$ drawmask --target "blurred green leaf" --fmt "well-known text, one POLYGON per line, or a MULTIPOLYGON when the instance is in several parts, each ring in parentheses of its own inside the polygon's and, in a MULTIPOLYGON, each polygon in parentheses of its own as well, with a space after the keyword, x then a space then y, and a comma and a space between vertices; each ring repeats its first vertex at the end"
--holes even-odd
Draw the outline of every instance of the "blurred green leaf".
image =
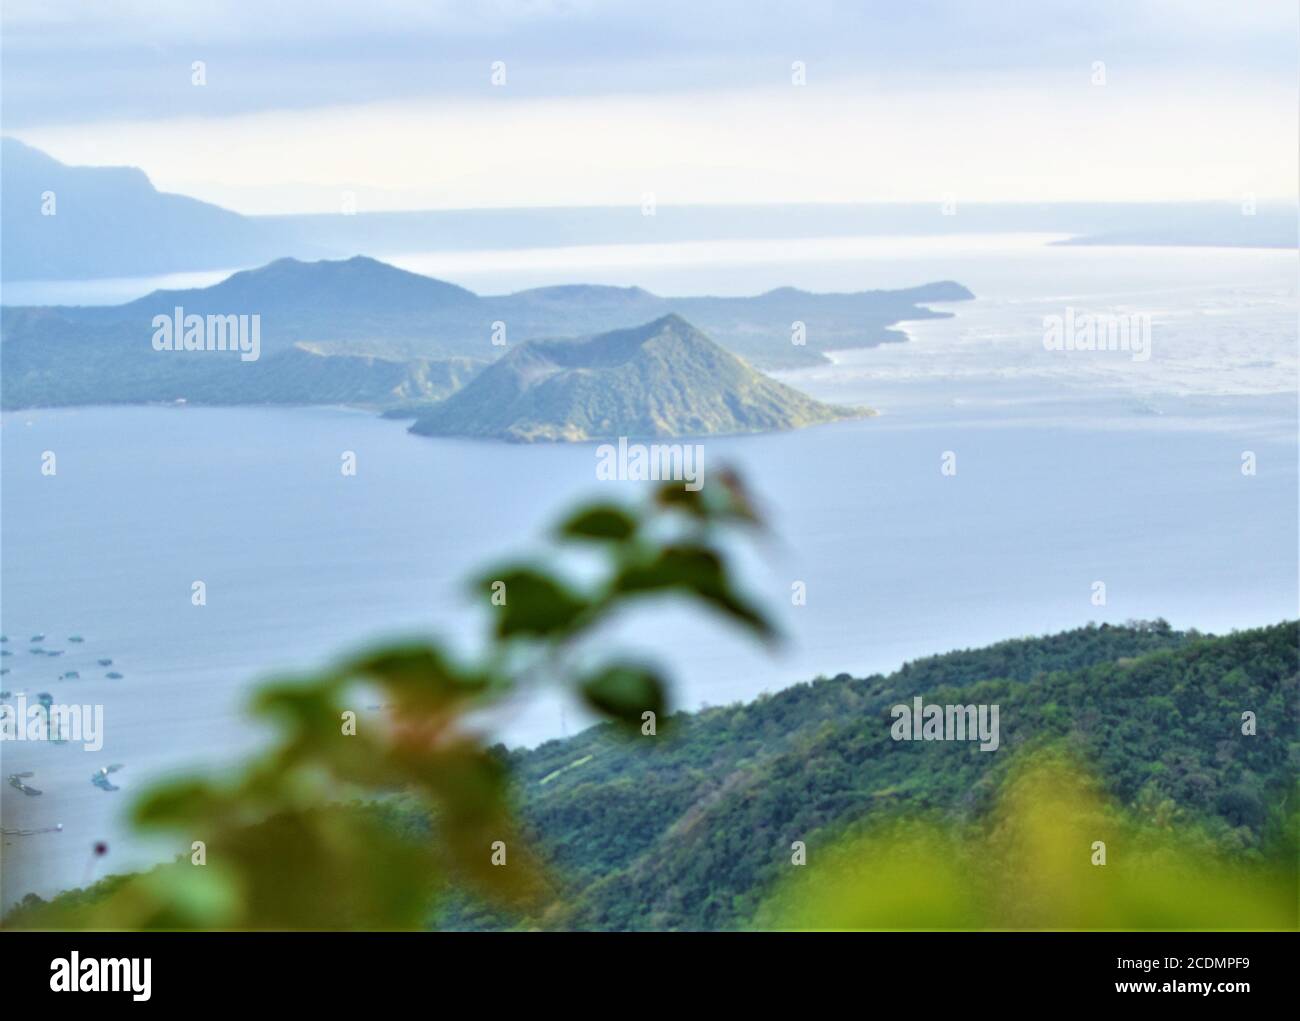
POLYGON ((640 726, 643 712, 652 711, 657 718, 662 718, 667 704, 666 683, 655 671, 635 665, 617 664, 605 668, 582 683, 580 689, 585 700, 596 709, 624 724, 635 727, 640 726))
POLYGON ((332 726, 337 719, 333 683, 310 678, 268 682, 254 695, 252 707, 255 714, 275 718, 299 732, 316 732, 327 726, 332 726))
POLYGON ((734 592, 719 554, 710 548, 696 545, 680 545, 664 548, 652 561, 624 566, 614 582, 615 591, 628 594, 675 591, 694 595, 765 639, 775 638, 775 629, 761 612, 734 592))
POLYGON ((350 662, 345 669, 349 672, 376 679, 407 708, 431 711, 443 709, 452 703, 480 696, 489 686, 484 676, 458 670, 452 667, 436 648, 423 642, 384 648, 364 655, 350 662))
POLYGON ((491 595, 495 581, 504 584, 505 603, 492 608, 495 613, 494 632, 499 639, 523 635, 539 637, 554 636, 571 628, 590 607, 588 601, 551 576, 530 568, 514 568, 486 576, 478 583, 481 589, 491 595))
POLYGON ((567 538, 618 543, 627 541, 636 534, 638 525, 636 519, 624 509, 612 504, 602 504, 588 507, 578 512, 565 521, 558 530, 558 534, 567 538))
POLYGON ((134 804, 131 817, 137 825, 146 827, 169 826, 182 826, 215 813, 219 807, 220 797, 208 781, 195 778, 181 778, 155 784, 134 804))
POLYGON ((763 523, 746 488, 738 475, 730 469, 722 469, 712 473, 706 482, 697 490, 689 490, 679 484, 672 483, 661 486, 655 493, 655 501, 660 507, 682 511, 703 521, 739 523, 761 528, 763 523))

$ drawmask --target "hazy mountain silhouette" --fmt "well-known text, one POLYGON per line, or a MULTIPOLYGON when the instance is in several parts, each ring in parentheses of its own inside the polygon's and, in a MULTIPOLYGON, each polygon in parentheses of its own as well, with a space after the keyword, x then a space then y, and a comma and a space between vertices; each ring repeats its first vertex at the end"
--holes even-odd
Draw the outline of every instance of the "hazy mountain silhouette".
POLYGON ((245 265, 284 254, 279 231, 269 222, 257 221, 190 197, 158 192, 141 169, 130 167, 67 166, 37 149, 7 137, 0 140, 0 211, 4 226, 0 250, 5 280, 147 275, 245 265))
POLYGON ((246 216, 185 196, 158 192, 140 168, 69 166, 13 138, 1 141, 4 232, 0 273, 8 281, 135 276, 256 266, 280 257, 315 259, 358 251, 397 252, 660 242, 944 234, 1030 231, 1074 236, 1071 243, 1296 246, 1295 203, 1265 202, 1247 217, 1237 203, 975 203, 964 205, 960 217, 937 217, 934 203, 805 204, 663 207, 652 220, 641 215, 639 207, 612 207, 437 210, 246 216), (53 195, 55 215, 42 214, 47 194, 53 195))
POLYGON ((639 240, 665 242, 935 234, 1029 232, 1075 235, 1070 242, 1121 245, 1224 245, 1295 247, 1296 204, 1263 202, 1253 216, 1244 216, 1237 203, 976 203, 963 207, 960 217, 937 217, 932 203, 878 203, 777 206, 663 207, 648 225, 639 208, 436 209, 402 212, 317 213, 291 216, 245 216, 199 200, 157 191, 143 171, 133 166, 70 166, 11 137, 0 140, 4 171, 0 199, 5 231, 0 251, 0 276, 9 281, 145 276, 210 269, 253 267, 287 255, 302 259, 334 258, 355 251, 382 252, 613 244, 639 240), (53 215, 44 215, 48 194, 53 196, 53 215))
POLYGON ((346 260, 306 263, 286 257, 254 270, 241 271, 210 287, 160 291, 119 306, 53 307, 50 311, 64 318, 116 330, 123 325, 135 334, 157 314, 170 315, 176 306, 197 314, 259 313, 262 317, 264 348, 287 347, 304 339, 363 346, 365 350, 424 357, 456 356, 495 359, 502 351, 492 340, 503 323, 506 345, 533 339, 582 336, 640 324, 676 312, 710 334, 719 344, 761 366, 788 366, 822 361, 820 352, 905 340, 903 333, 888 328, 901 320, 949 316, 926 308, 921 303, 970 299, 971 291, 949 280, 901 290, 819 294, 786 287, 746 297, 662 297, 640 288, 581 284, 541 287, 498 296, 481 296, 452 284, 402 270, 369 257, 357 256, 346 260), (805 323, 806 344, 793 343, 794 322, 805 323))
POLYGON ((816 294, 785 288, 752 297, 662 297, 641 289, 583 285, 539 288, 502 296, 480 296, 463 288, 359 256, 343 261, 302 262, 283 258, 255 270, 242 271, 209 288, 159 291, 119 306, 5 307, 0 314, 4 407, 186 399, 224 403, 361 403, 392 407, 436 400, 464 382, 477 367, 529 340, 592 335, 632 327, 676 313, 688 319, 722 347, 762 368, 818 362, 827 350, 906 340, 892 325, 900 320, 947 316, 917 303, 970 298, 970 291, 950 281, 899 291, 816 294), (187 316, 260 316, 260 359, 243 363, 231 352, 161 352, 153 350, 154 316, 173 317, 177 307, 187 316), (349 397, 337 362, 326 369, 319 358, 359 358, 357 394, 349 397), (792 323, 806 323, 806 345, 793 344, 792 323), (310 380, 331 381, 319 394, 310 380))

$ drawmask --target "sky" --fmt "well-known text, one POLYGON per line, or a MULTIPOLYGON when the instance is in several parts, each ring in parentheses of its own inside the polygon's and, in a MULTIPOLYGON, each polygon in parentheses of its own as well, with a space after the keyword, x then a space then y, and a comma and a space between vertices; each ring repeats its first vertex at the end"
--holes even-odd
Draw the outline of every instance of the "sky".
POLYGON ((139 165, 160 189, 191 194, 247 213, 336 212, 348 201, 360 210, 558 205, 745 202, 1222 200, 1296 198, 1299 14, 1294 0, 1098 0, 851 2, 499 0, 341 3, 282 0, 278 3, 6 0, 1 17, 4 131, 71 163, 139 165), (203 61, 204 85, 194 85, 193 62, 203 61), (504 82, 492 82, 495 63, 504 64, 504 82))

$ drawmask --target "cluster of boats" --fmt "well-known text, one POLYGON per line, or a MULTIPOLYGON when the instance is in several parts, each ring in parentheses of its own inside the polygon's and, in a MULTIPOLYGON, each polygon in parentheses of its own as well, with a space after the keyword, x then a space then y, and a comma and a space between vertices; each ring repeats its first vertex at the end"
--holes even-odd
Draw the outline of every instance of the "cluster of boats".
MULTIPOLYGON (((26 782, 35 776, 30 770, 8 774, 7 779, 9 786, 30 797, 40 796, 44 791, 26 782)), ((116 791, 121 788, 109 779, 111 775, 124 768, 122 764, 111 764, 97 770, 90 778, 93 785, 104 791, 116 791)), ((46 648, 40 644, 46 639, 45 633, 35 633, 29 640, 29 650, 31 654, 54 658, 64 655, 66 650, 46 648)), ((44 829, 3 830, 4 835, 27 835, 38 833, 62 831, 62 824, 44 829)), ((47 692, 39 692, 37 700, 47 711, 53 706, 53 696, 47 692)), ((16 696, 25 696, 25 691, 0 690, 0 701, 6 701, 16 696)), ((59 675, 58 680, 77 680, 81 678, 79 670, 67 670, 59 675)), ((9 636, 0 635, 0 655, 7 657, 13 655, 10 650, 2 647, 10 642, 9 636)), ((124 675, 116 670, 109 670, 104 675, 106 679, 115 680, 122 679, 124 675)), ((75 633, 67 638, 68 643, 83 645, 85 638, 75 633)), ((106 656, 96 660, 99 667, 111 667, 114 661, 106 656)), ((0 666, 0 677, 9 674, 12 668, 0 666)))
MULTIPOLYGON (((43 633, 36 633, 29 640, 29 653, 50 658, 62 657, 68 651, 63 649, 48 649, 40 644, 47 636, 43 633)), ((58 680, 80 680, 81 675, 79 670, 68 670, 58 675, 58 680)), ((109 670, 104 675, 105 679, 118 680, 125 678, 123 674, 115 670, 109 670)), ((86 641, 83 636, 76 634, 67 637, 68 642, 74 644, 82 644, 86 641)), ((111 667, 114 661, 106 656, 96 660, 99 667, 111 667)), ((0 657, 9 657, 14 654, 8 649, 0 647, 0 657)), ((0 635, 0 646, 7 645, 11 639, 6 635, 0 635)), ((0 667, 0 677, 12 672, 10 666, 0 667)), ((0 698, 6 697, 5 693, 0 693, 0 698)))

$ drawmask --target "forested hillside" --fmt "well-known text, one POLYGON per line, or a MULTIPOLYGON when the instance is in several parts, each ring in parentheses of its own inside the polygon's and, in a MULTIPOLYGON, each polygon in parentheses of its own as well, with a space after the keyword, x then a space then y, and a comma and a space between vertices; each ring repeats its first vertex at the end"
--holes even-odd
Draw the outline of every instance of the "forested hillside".
POLYGON ((1297 723, 1297 626, 1294 622, 1217 638, 1179 632, 1161 621, 1122 627, 1100 626, 918 660, 887 676, 822 678, 749 703, 678 714, 654 737, 628 738, 605 726, 509 756, 529 834, 551 863, 557 885, 555 902, 522 920, 457 900, 439 920, 445 926, 548 925, 601 929, 712 928, 744 926, 789 864, 791 841, 805 840, 811 855, 862 821, 888 814, 928 813, 953 823, 979 822, 1014 763, 1036 747, 1063 746, 1096 775, 1109 794, 1155 824, 1203 823, 1223 854, 1248 858, 1277 836, 1300 759, 1297 723), (896 742, 890 738, 890 707, 918 696, 942 704, 999 703, 1002 747, 990 753, 964 742, 896 742), (1257 715, 1257 735, 1241 734, 1245 710, 1257 715))

